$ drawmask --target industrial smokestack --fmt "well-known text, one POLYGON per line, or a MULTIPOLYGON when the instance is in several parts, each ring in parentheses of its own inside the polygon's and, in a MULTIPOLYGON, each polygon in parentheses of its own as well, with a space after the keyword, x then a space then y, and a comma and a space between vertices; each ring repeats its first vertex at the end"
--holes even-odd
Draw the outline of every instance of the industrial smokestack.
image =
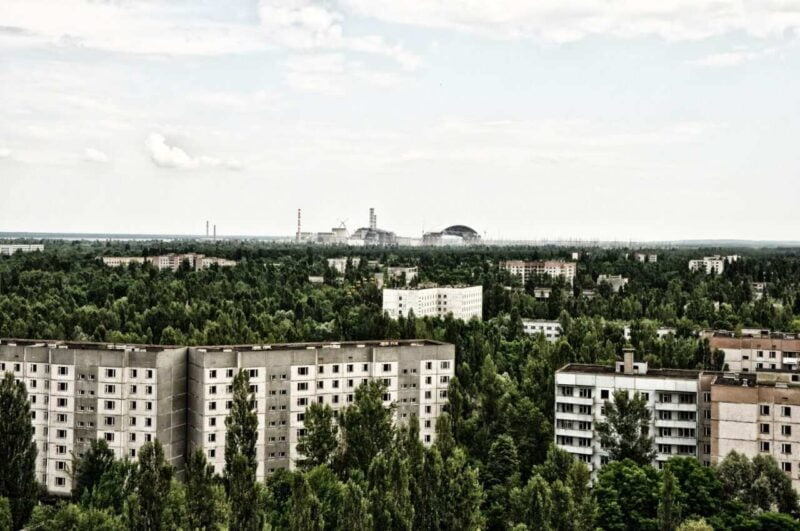
POLYGON ((301 209, 297 209, 297 223, 296 242, 298 242, 299 244, 301 237, 301 209))
POLYGON ((209 222, 207 219, 205 229, 205 235, 207 239, 209 236, 209 222))
POLYGON ((377 223, 376 216, 374 210, 374 208, 370 208, 369 213, 369 228, 373 230, 377 228, 377 223))
POLYGON ((213 241, 216 242, 217 228, 215 223, 213 226, 213 241))

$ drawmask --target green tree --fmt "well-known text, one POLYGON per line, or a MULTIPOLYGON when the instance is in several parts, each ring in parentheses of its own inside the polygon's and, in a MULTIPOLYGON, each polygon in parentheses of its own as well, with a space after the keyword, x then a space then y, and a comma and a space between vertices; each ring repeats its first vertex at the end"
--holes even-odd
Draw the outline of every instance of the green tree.
POLYGON ((611 460, 618 460, 631 459, 637 464, 644 465, 650 464, 655 457, 654 440, 649 434, 649 427, 651 414, 647 406, 647 400, 639 393, 635 393, 631 399, 627 390, 622 389, 614 392, 613 401, 606 401, 604 405, 606 420, 597 423, 597 431, 600 436, 601 443, 608 453, 611 460))
POLYGON ((383 397, 386 392, 386 388, 383 383, 375 380, 369 380, 360 385, 355 392, 355 399, 352 405, 345 408, 340 412, 339 421, 342 433, 342 444, 340 460, 340 471, 346 471, 352 469, 356 469, 367 472, 374 457, 386 451, 391 445, 393 438, 392 414, 393 406, 387 408, 383 404, 383 397))
POLYGON ((678 526, 677 531, 714 531, 714 528, 705 521, 706 520, 701 518, 699 519, 687 520, 678 526))
POLYGON ((373 523, 376 529, 399 531, 407 531, 412 529, 413 525, 414 508, 411 502, 411 496, 409 488, 409 470, 408 461, 400 456, 397 451, 384 454, 379 454, 372 460, 368 475, 370 505, 373 523))
POLYGON ((374 529, 372 522, 372 518, 369 500, 366 495, 363 484, 357 479, 351 478, 345 483, 343 499, 339 515, 340 529, 351 531, 370 531, 374 529))
MULTIPOLYGON (((514 512, 512 519, 526 524, 529 529, 536 529, 546 531, 552 529, 551 521, 553 509, 552 489, 540 475, 534 475, 523 488, 512 491, 512 505, 514 512)), ((558 507, 560 511, 566 507, 558 507)))
POLYGON ((228 511, 223 489, 216 480, 213 466, 207 462, 206 455, 202 449, 197 449, 189 458, 186 463, 186 497, 189 528, 193 530, 216 530, 223 529, 228 516, 228 511))
POLYGON ((659 527, 656 515, 659 496, 659 480, 657 471, 650 465, 640 466, 630 459, 620 461, 613 461, 604 466, 599 472, 595 488, 599 508, 597 525, 606 531, 642 531, 655 530, 659 527))
POLYGON ((229 524, 232 529, 247 531, 260 529, 262 517, 258 501, 259 496, 256 481, 256 445, 258 420, 252 406, 252 396, 249 392, 249 374, 244 370, 240 370, 233 380, 233 399, 230 413, 226 419, 225 469, 224 473, 227 489, 229 503, 231 508, 229 524))
POLYGON ((334 421, 332 408, 328 405, 324 405, 314 402, 306 409, 304 420, 305 434, 298 439, 297 451, 305 457, 299 461, 300 466, 307 469, 320 465, 329 465, 338 445, 338 429, 334 421))
POLYGON ((57 505, 40 505, 35 508, 27 525, 27 529, 39 531, 126 531, 130 528, 125 525, 121 517, 109 510, 72 504, 61 504, 57 505))
POLYGON ((35 466, 37 451, 33 438, 33 429, 27 391, 24 383, 16 381, 11 373, 6 373, 0 384, 0 497, 6 497, 10 504, 14 528, 19 530, 27 521, 35 504, 39 488, 35 476, 35 466))
POLYGON ((482 529, 484 524, 484 519, 481 510, 484 495, 479 479, 478 471, 468 463, 465 452, 460 448, 456 448, 446 460, 444 470, 444 478, 441 483, 445 489, 443 495, 439 496, 441 520, 441 529, 447 531, 470 531, 482 529))
POLYGON ((91 439, 89 448, 81 458, 75 460, 74 468, 73 497, 78 500, 83 496, 85 492, 90 491, 98 485, 103 475, 111 469, 115 461, 115 454, 104 439, 91 439))
POLYGON ((0 497, 0 531, 12 531, 13 521, 11 507, 8 499, 4 497, 0 497))
POLYGON ((138 466, 136 477, 137 486, 134 500, 131 505, 131 524, 133 528, 145 530, 160 530, 164 521, 164 513, 170 491, 173 474, 172 466, 165 459, 163 447, 157 439, 152 442, 144 444, 139 451, 138 466))
POLYGON ((680 497, 676 480, 670 466, 666 466, 662 475, 662 481, 658 511, 659 531, 674 531, 680 522, 681 507, 678 500, 680 497))
POLYGON ((296 474, 293 478, 292 484, 291 505, 291 511, 289 517, 289 529, 292 531, 322 531, 325 526, 322 513, 322 507, 319 500, 312 491, 304 474, 296 474))

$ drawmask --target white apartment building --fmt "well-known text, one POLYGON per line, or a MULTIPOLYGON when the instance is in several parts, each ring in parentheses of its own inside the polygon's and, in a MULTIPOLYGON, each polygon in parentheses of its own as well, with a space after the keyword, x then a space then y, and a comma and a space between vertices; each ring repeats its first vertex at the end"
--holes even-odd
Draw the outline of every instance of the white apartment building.
POLYGON ((658 254, 636 253, 634 255, 634 259, 639 262, 644 263, 656 263, 658 254))
POLYGON ((703 271, 707 274, 720 274, 724 271, 725 263, 731 263, 735 262, 739 259, 739 255, 731 255, 723 257, 718 255, 701 258, 703 259, 694 259, 689 261, 689 271, 703 271))
POLYGON ((751 458, 761 454, 772 455, 792 481, 795 490, 800 490, 800 374, 761 372, 757 374, 726 373, 715 377, 711 385, 712 405, 712 463, 718 463, 733 450, 751 458))
POLYGON ((133 263, 143 264, 145 261, 145 257, 134 257, 130 256, 126 257, 104 256, 102 258, 103 264, 109 267, 125 267, 133 263))
POLYGON ((557 321, 553 321, 529 319, 523 319, 523 328, 525 333, 529 335, 535 335, 542 334, 548 342, 556 342, 561 336, 562 331, 561 324, 557 321))
POLYGON ((0 343, 0 375, 8 371, 28 388, 37 451, 36 476, 50 493, 66 495, 72 491, 72 459, 83 454, 93 439, 105 439, 118 457, 136 459, 142 445, 157 438, 163 445, 167 460, 182 474, 186 452, 202 448, 218 473, 224 468, 225 419, 231 406, 233 375, 240 370, 248 370, 259 422, 257 446, 258 476, 261 480, 276 468, 292 468, 297 457, 296 444, 303 433, 305 408, 314 401, 330 405, 336 414, 354 400, 355 389, 367 379, 380 379, 386 384, 385 405, 395 403, 395 422, 408 423, 415 415, 420 425, 420 440, 428 446, 434 441, 436 420, 447 404, 449 383, 454 373, 455 346, 430 340, 419 340, 200 347, 171 347, 2 339, 0 343))
POLYGON ((734 372, 753 372, 761 370, 797 370, 800 359, 800 341, 795 334, 772 333, 767 332, 752 337, 734 337, 717 333, 708 339, 711 350, 719 349, 724 352, 726 370, 734 372))
POLYGON ((414 266, 404 267, 393 267, 391 266, 387 268, 387 273, 390 278, 402 278, 405 274, 405 281, 407 286, 413 279, 418 277, 418 268, 414 266))
MULTIPOLYGON (((658 327, 656 330, 656 336, 658 339, 662 339, 668 336, 676 334, 676 329, 671 327, 658 327)), ((623 335, 626 340, 629 341, 632 339, 631 325, 626 323, 623 327, 623 335)))
POLYGON ((407 316, 411 310, 418 317, 432 316, 437 317, 443 317, 451 313, 455 319, 469 320, 473 318, 482 319, 482 286, 432 286, 434 287, 400 288, 383 288, 383 311, 387 313, 390 318, 396 319, 402 316, 407 316))
POLYGON ((8 372, 27 385, 32 411, 32 420, 37 451, 36 477, 52 493, 69 494, 72 487, 71 471, 73 458, 81 456, 93 439, 105 439, 118 458, 135 458, 140 447, 158 437, 163 445, 167 460, 182 469, 185 448, 186 348, 80 343, 56 341, 0 340, 0 374, 8 372))
POLYGON ((600 274, 597 279, 597 284, 599 285, 604 282, 609 284, 613 292, 619 292, 623 287, 627 286, 629 280, 621 275, 600 274))
POLYGON ((0 256, 10 256, 18 252, 27 253, 29 252, 44 251, 44 244, 0 244, 0 256))
POLYGON ((711 447, 710 442, 711 396, 708 390, 712 376, 698 371, 663 369, 649 369, 646 362, 633 362, 633 351, 627 351, 624 361, 617 362, 614 367, 595 365, 570 364, 557 371, 555 377, 556 400, 555 423, 555 444, 587 464, 595 475, 601 466, 608 462, 608 456, 601 446, 595 425, 604 419, 604 403, 613 400, 614 391, 621 389, 644 396, 651 411, 650 433, 654 438, 656 453, 654 465, 660 467, 672 456, 695 456, 703 462, 710 462, 711 447))
POLYGON ((344 275, 346 271, 347 267, 348 260, 350 261, 351 267, 356 268, 360 265, 361 260, 360 257, 341 257, 339 258, 331 258, 327 259, 327 263, 329 268, 335 271, 339 274, 344 275))
POLYGON ((218 473, 224 469, 225 419, 231 404, 233 376, 241 369, 249 371, 251 391, 254 395, 259 423, 257 445, 258 479, 263 480, 279 468, 292 468, 299 456, 296 445, 305 432, 304 421, 306 408, 314 402, 330 405, 335 415, 353 402, 356 388, 369 379, 379 379, 386 385, 385 405, 396 403, 394 422, 407 424, 416 414, 422 442, 428 446, 434 441, 436 420, 447 404, 449 380, 453 377, 455 352, 452 345, 426 340, 422 341, 384 341, 279 345, 189 348, 189 405, 190 415, 189 453, 201 447, 218 473))
POLYGON ((519 277, 523 286, 531 276, 545 275, 554 278, 562 278, 571 285, 573 283, 576 272, 576 263, 572 262, 549 260, 551 261, 532 261, 510 260, 501 262, 500 267, 508 272, 512 275, 519 277))

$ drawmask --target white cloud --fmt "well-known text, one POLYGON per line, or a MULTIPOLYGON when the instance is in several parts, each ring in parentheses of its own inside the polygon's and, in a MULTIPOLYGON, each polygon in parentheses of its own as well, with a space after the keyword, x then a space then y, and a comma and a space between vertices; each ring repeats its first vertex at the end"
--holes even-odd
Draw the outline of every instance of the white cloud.
POLYGON ((12 153, 10 149, 5 147, 0 147, 0 159, 3 159, 10 158, 12 153))
POLYGON ((731 67, 754 61, 760 58, 768 56, 772 56, 779 52, 781 48, 772 47, 761 50, 738 49, 727 52, 715 53, 694 60, 688 61, 688 64, 701 67, 718 68, 731 67))
POLYGON ((800 0, 769 0, 754 2, 742 0, 645 0, 625 2, 609 2, 605 0, 576 0, 568 2, 561 0, 495 0, 491 1, 451 0, 340 0, 340 4, 350 12, 385 21, 474 32, 502 39, 536 38, 549 42, 567 42, 580 40, 593 35, 627 38, 646 36, 654 36, 667 40, 694 40, 741 31, 759 38, 784 36, 788 32, 797 32, 800 27, 800 0))
POLYGON ((84 150, 84 160, 89 162, 104 163, 109 162, 109 157, 103 152, 99 150, 94 148, 89 147, 84 150))
POLYGON ((232 159, 223 160, 218 158, 207 156, 192 157, 179 147, 173 145, 169 145, 164 135, 157 133, 151 133, 146 140, 145 145, 152 161, 157 166, 163 168, 189 169, 206 168, 224 168, 232 170, 239 170, 242 166, 238 160, 232 159))

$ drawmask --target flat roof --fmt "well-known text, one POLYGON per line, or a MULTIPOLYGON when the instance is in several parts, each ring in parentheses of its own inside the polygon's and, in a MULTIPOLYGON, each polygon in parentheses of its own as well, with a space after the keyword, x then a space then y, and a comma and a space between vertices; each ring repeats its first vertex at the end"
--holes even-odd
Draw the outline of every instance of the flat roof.
MULTIPOLYGON (((211 352, 234 351, 289 350, 349 348, 376 348, 438 346, 451 345, 447 343, 428 339, 419 339, 401 340, 389 339, 387 340, 349 341, 337 342, 313 342, 239 345, 197 345, 188 348, 202 349, 211 352)), ((81 350, 142 350, 150 352, 158 352, 178 348, 182 348, 186 346, 166 345, 107 343, 95 342, 85 342, 58 340, 42 340, 4 338, 0 340, 0 345, 13 346, 52 348, 61 348, 81 350)))
POLYGON ((557 370, 558 373, 577 373, 600 374, 616 374, 622 376, 650 377, 655 378, 685 378, 697 379, 702 372, 714 372, 712 371, 706 371, 682 369, 660 369, 648 368, 646 373, 625 374, 625 373, 616 371, 615 366, 591 364, 583 364, 571 363, 557 370))

